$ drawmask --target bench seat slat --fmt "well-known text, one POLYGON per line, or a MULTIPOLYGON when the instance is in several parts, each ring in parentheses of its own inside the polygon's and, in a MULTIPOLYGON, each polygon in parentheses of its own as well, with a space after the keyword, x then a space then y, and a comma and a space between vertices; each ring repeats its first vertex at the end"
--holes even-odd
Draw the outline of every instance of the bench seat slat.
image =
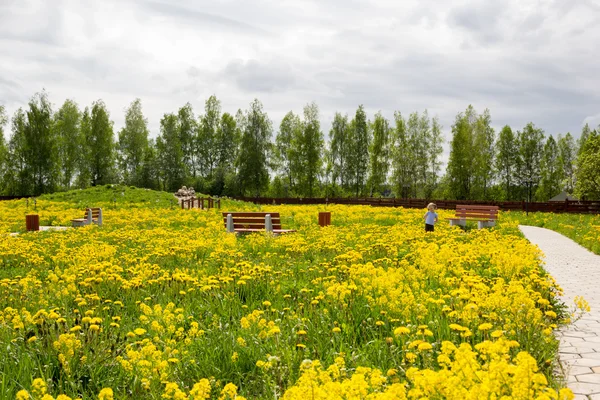
MULTIPOLYGON (((238 224, 234 223, 234 229, 260 229, 264 230, 265 228, 265 224, 238 224)), ((281 225, 279 225, 273 224, 273 229, 281 229, 281 225)))
POLYGON ((500 208, 497 206, 493 206, 475 205, 457 205, 456 208, 457 210, 462 209, 469 209, 482 210, 480 209, 487 210, 497 210, 500 208))
POLYGON ((497 219, 498 217, 497 215, 483 214, 463 214, 457 213, 455 217, 455 218, 459 219, 464 218, 478 219, 476 218, 487 219, 497 219))
POLYGON ((253 217, 257 218, 260 217, 264 218, 267 214, 270 214, 272 218, 279 218, 279 213, 277 212, 272 213, 270 212, 222 212, 223 217, 226 218, 228 214, 232 214, 233 219, 234 218, 239 217, 253 217))
MULTIPOLYGON (((262 223, 264 226, 265 217, 257 218, 238 218, 234 216, 233 215, 233 219, 234 223, 262 223)), ((273 218, 271 219, 273 224, 280 223, 280 218, 273 218)), ((227 222, 227 218, 222 219, 225 223, 227 222)))

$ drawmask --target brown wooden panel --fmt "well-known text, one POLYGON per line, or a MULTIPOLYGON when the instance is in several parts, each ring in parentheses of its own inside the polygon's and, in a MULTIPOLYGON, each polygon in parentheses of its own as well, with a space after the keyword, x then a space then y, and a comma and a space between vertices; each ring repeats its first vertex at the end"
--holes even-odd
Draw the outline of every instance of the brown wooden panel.
POLYGON ((496 210, 496 212, 499 208, 498 206, 482 205, 467 205, 457 204, 455 209, 460 209, 458 208, 465 209, 484 210, 496 210))
MULTIPOLYGON (((260 224, 238 224, 234 223, 234 229, 239 229, 243 228, 250 229, 265 230, 265 225, 264 223, 260 224)), ((281 229, 281 225, 277 224, 273 224, 273 229, 281 229)))
POLYGON ((277 212, 222 212, 222 215, 226 218, 228 214, 231 214, 233 218, 240 217, 261 217, 262 215, 263 219, 268 214, 270 214, 272 218, 279 218, 279 213, 277 212))
POLYGON ((493 219, 497 219, 498 217, 497 215, 484 213, 463 213, 457 212, 455 217, 462 218, 466 217, 469 218, 480 218, 493 219))
MULTIPOLYGON (((242 218, 239 218, 234 216, 233 218, 233 222, 236 223, 265 223, 265 217, 253 218, 246 217, 242 218)), ((273 224, 279 224, 281 223, 280 218, 273 218, 271 219, 273 224)), ((227 222, 227 218, 225 216, 222 220, 226 223, 227 222)))

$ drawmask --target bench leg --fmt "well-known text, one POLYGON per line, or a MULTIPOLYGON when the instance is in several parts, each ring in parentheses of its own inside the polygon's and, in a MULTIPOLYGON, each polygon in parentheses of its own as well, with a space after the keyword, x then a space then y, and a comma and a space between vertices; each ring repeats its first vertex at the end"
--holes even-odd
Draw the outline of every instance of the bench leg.
POLYGON ((273 228, 272 219, 270 214, 266 214, 265 219, 265 228, 266 232, 273 232, 273 228))
POLYGON ((493 221, 478 221, 478 229, 486 228, 487 227, 491 227, 495 226, 495 221, 491 220, 493 221))
POLYGON ((462 219, 458 220, 450 220, 450 226, 457 225, 464 227, 466 227, 466 220, 462 219))
POLYGON ((232 233, 234 233, 234 226, 232 214, 228 214, 227 217, 227 232, 232 233))

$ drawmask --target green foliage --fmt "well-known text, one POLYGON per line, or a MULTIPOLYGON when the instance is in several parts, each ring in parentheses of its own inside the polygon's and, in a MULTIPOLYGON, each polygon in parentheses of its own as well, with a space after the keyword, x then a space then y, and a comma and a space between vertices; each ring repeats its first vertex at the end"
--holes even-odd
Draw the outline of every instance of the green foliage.
POLYGON ((90 154, 88 161, 90 163, 91 181, 92 186, 102 185, 113 182, 115 176, 115 170, 114 166, 115 156, 115 148, 113 128, 113 123, 110 119, 109 113, 105 104, 102 100, 98 100, 93 103, 91 113, 89 135, 86 139, 87 144, 90 154))
POLYGON ((513 188, 515 184, 516 176, 516 171, 518 159, 518 144, 515 136, 510 126, 505 125, 500 132, 498 140, 496 143, 496 152, 495 167, 497 176, 503 188, 504 192, 503 200, 508 200, 512 199, 513 188))
POLYGON ((363 105, 359 105, 354 118, 350 123, 349 136, 349 154, 347 166, 351 174, 351 178, 355 193, 357 197, 364 192, 368 171, 369 161, 369 156, 370 134, 365 110, 363 105))
POLYGON ((26 162, 30 169, 33 182, 33 194, 38 195, 46 192, 55 190, 58 180, 58 162, 57 141, 52 128, 52 112, 51 105, 46 93, 42 92, 34 96, 30 101, 28 111, 26 112, 27 120, 24 131, 25 135, 25 146, 26 162))
POLYGON ((559 162, 559 148, 553 136, 549 136, 544 146, 542 159, 541 162, 541 176, 540 185, 536 193, 536 197, 538 201, 548 201, 548 200, 561 192, 562 171, 559 162))
POLYGON ((322 151, 324 143, 323 134, 320 127, 318 106, 314 102, 305 106, 304 111, 304 117, 302 133, 297 142, 297 150, 300 167, 298 177, 299 178, 300 192, 303 196, 313 197, 315 189, 317 185, 322 166, 322 151))
POLYGON ((214 171, 217 165, 218 157, 218 131, 220 127, 221 117, 221 103, 214 95, 209 97, 205 104, 205 113, 200 119, 198 126, 197 144, 199 159, 200 172, 201 176, 209 180, 212 179, 214 171))
POLYGON ((525 191, 526 197, 528 201, 532 201, 532 194, 536 191, 541 179, 541 162, 543 154, 544 133, 542 129, 536 128, 534 124, 530 122, 526 125, 524 129, 517 134, 519 146, 519 156, 517 166, 517 176, 521 186, 525 191))
POLYGON ((488 191, 494 180, 495 134, 491 124, 491 116, 487 109, 479 116, 470 104, 465 113, 459 113, 452 128, 453 136, 447 173, 450 193, 453 198, 460 199, 490 199, 488 191))
MULTIPOLYGON (((8 117, 6 113, 4 105, 0 105, 0 176, 4 177, 8 175, 8 167, 9 163, 8 156, 9 156, 7 144, 4 135, 4 127, 8 121, 8 117)), ((0 194, 4 193, 7 183, 5 179, 1 179, 0 182, 0 194)))
POLYGON ((160 134, 156 141, 157 155, 157 163, 160 167, 160 177, 164 184, 165 190, 175 191, 183 185, 185 178, 185 163, 183 151, 183 147, 181 143, 178 126, 178 116, 174 114, 165 114, 161 120, 160 125, 160 134))
POLYGON ((141 185, 143 180, 144 167, 144 163, 148 149, 148 137, 149 133, 147 125, 147 120, 143 114, 141 102, 139 98, 133 101, 125 114, 125 125, 119 133, 117 148, 118 162, 122 179, 126 185, 141 185))
POLYGON ((280 124, 280 128, 276 138, 274 156, 274 165, 283 178, 281 182, 281 188, 288 196, 296 193, 296 186, 298 182, 301 167, 300 162, 300 144, 303 133, 303 124, 299 117, 291 111, 285 115, 280 124))
POLYGON ((577 180, 575 188, 575 194, 580 198, 586 200, 600 200, 600 128, 595 131, 591 131, 580 152, 578 159, 577 180))
POLYGON ((62 192, 41 195, 38 200, 66 203, 73 205, 75 207, 111 207, 115 205, 139 206, 141 208, 153 207, 164 208, 171 208, 177 201, 172 193, 151 190, 116 184, 108 184, 82 190, 78 189, 62 192))
POLYGON ((474 160, 473 185, 471 197, 486 200, 490 199, 488 191, 494 179, 495 140, 495 134, 494 130, 491 126, 491 118, 489 110, 486 109, 476 120, 473 133, 473 148, 474 152, 473 156, 474 160))
POLYGON ((559 174, 561 178, 561 188, 570 194, 574 192, 575 182, 575 170, 574 166, 576 157, 576 147, 575 142, 571 134, 567 133, 564 137, 559 134, 558 137, 558 162, 560 171, 559 174))
POLYGON ((178 141, 181 148, 182 160, 184 167, 183 175, 185 182, 190 177, 196 178, 198 164, 199 154, 196 137, 197 135, 197 124, 192 107, 190 103, 186 103, 186 105, 180 108, 177 115, 178 119, 178 127, 177 131, 178 141))
POLYGON ((237 161, 239 186, 242 193, 258 196, 265 191, 269 182, 268 162, 270 155, 270 141, 272 134, 272 124, 263 108, 262 103, 256 99, 250 104, 250 109, 244 114, 240 113, 237 123, 242 132, 240 152, 237 161))
POLYGON ((410 195, 413 179, 413 174, 414 158, 411 149, 411 144, 407 132, 406 122, 399 111, 394 113, 395 127, 393 131, 393 143, 391 152, 393 173, 392 175, 393 183, 393 187, 396 195, 406 199, 410 195))
POLYGON ((55 133, 54 135, 57 141, 58 151, 58 157, 60 161, 60 186, 65 189, 70 189, 78 173, 81 155, 80 150, 85 142, 81 129, 81 114, 77 105, 73 100, 66 100, 63 105, 54 116, 53 126, 55 133))
POLYGON ((390 142, 391 130, 389 125, 389 121, 382 116, 381 111, 375 115, 374 121, 371 124, 371 130, 373 133, 373 140, 370 147, 369 179, 368 184, 370 195, 379 194, 383 192, 390 164, 390 142))
POLYGON ((350 177, 348 165, 350 157, 350 135, 348 117, 336 111, 329 134, 330 146, 331 181, 334 186, 338 185, 343 188, 347 188, 351 178, 350 177))
POLYGON ((526 214, 522 212, 511 212, 502 212, 502 219, 518 221, 519 224, 524 225, 536 226, 549 229, 563 234, 594 253, 600 255, 600 215, 596 214, 546 213, 539 212, 526 214))
POLYGON ((477 115, 472 106, 469 106, 464 114, 459 112, 452 127, 453 137, 451 144, 450 155, 447 172, 449 180, 449 189, 453 198, 458 199, 469 199, 471 195, 473 176, 474 164, 474 126, 477 120, 477 115))

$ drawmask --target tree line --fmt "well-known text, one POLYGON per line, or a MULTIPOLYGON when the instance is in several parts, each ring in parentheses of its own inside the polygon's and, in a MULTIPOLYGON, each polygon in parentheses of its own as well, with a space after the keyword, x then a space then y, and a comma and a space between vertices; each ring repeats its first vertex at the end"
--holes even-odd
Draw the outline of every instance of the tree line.
POLYGON ((441 172, 444 136, 438 118, 429 116, 427 110, 404 115, 397 110, 390 121, 379 112, 370 118, 361 104, 352 116, 336 112, 327 139, 321 128, 319 107, 314 103, 308 103, 300 113, 288 112, 276 130, 259 100, 254 99, 246 110, 238 110, 234 115, 222 110, 220 101, 214 96, 208 98, 202 113, 197 116, 189 103, 161 118, 159 135, 151 139, 140 99, 135 99, 125 111, 125 125, 116 133, 107 106, 101 99, 82 109, 74 101, 68 100, 55 112, 46 92, 33 95, 26 109, 19 108, 10 119, 10 134, 6 143, 3 132, 9 121, 4 108, 0 104, 0 194, 25 196, 113 183, 119 183, 173 192, 182 186, 194 186, 197 191, 214 195, 238 196, 309 197, 382 196, 484 200, 532 200, 545 201, 562 191, 587 199, 600 199, 600 129, 593 130, 586 124, 577 142, 570 133, 553 137, 531 123, 516 131, 506 125, 497 134, 492 127, 489 109, 479 113, 471 106, 457 115, 453 124, 449 159, 445 173, 441 172))

